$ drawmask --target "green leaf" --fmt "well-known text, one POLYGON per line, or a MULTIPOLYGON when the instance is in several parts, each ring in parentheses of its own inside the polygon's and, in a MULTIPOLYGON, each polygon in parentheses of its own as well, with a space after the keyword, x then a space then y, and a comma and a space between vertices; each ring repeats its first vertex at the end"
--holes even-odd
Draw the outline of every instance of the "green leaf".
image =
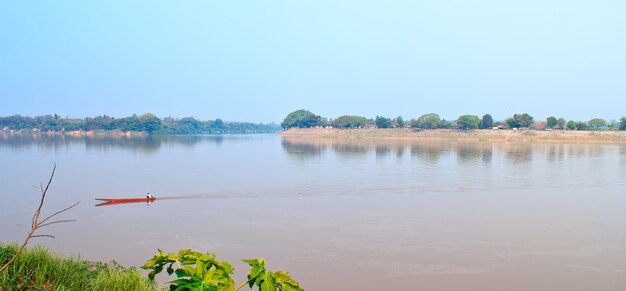
POLYGON ((187 285, 189 284, 189 280, 187 279, 176 279, 176 280, 168 282, 168 283, 173 284, 179 286, 183 285, 187 285))
POLYGON ((160 273, 163 269, 163 267, 161 266, 156 266, 154 269, 154 270, 156 274, 160 273))
POLYGON ((153 257, 153 258, 147 261, 142 267, 144 269, 149 269, 153 267, 156 263, 157 261, 156 257, 153 257))
POLYGON ((195 268, 191 266, 186 265, 183 267, 184 273, 187 276, 193 276, 195 273, 195 268))
POLYGON ((276 283, 274 277, 273 277, 271 272, 270 272, 265 271, 261 276, 262 280, 258 286, 260 287, 259 290, 262 291, 276 291, 276 283))
POLYGON ((227 262, 220 262, 220 263, 216 265, 216 267, 222 270, 227 274, 233 274, 234 270, 234 266, 233 268, 232 265, 227 262))
POLYGON ((292 279, 288 274, 288 272, 282 271, 278 271, 274 273, 274 277, 276 284, 277 287, 282 291, 305 291, 299 285, 299 283, 292 279))
POLYGON ((180 278, 181 277, 186 277, 190 275, 186 272, 186 270, 182 268, 181 268, 175 270, 176 276, 180 278))
POLYGON ((199 277, 203 277, 203 275, 206 271, 207 264, 204 262, 200 260, 199 260, 196 262, 195 275, 199 277))

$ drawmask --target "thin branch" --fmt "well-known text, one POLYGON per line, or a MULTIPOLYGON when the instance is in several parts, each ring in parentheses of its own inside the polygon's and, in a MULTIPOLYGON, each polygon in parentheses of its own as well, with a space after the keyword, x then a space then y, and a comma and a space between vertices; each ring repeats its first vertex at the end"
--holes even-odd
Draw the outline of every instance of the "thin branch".
POLYGON ((77 221, 74 219, 70 219, 72 220, 62 220, 56 221, 40 224, 39 224, 37 228, 41 228, 46 226, 59 223, 72 222, 77 221))
POLYGON ((48 216, 40 222, 39 219, 48 190, 52 182, 55 173, 56 167, 56 163, 55 163, 49 180, 45 188, 41 184, 40 187, 42 192, 40 202, 33 216, 31 225, 31 229, 28 234, 24 241, 18 250, 11 259, 0 268, 0 274, 9 267, 21 253, 32 238, 43 237, 56 238, 52 235, 46 234, 34 234, 38 229, 54 224, 76 221, 74 220, 59 220, 48 222, 47 221, 56 216, 71 209, 76 206, 81 202, 79 201, 74 204, 56 212, 48 216))
POLYGON ((35 237, 46 237, 55 238, 55 236, 51 235, 50 235, 44 234, 46 235, 36 235, 30 236, 34 238, 35 237))
MULTIPOLYGON (((56 163, 55 163, 49 180, 45 188, 46 189, 42 189, 42 194, 39 206, 35 212, 35 213, 32 220, 32 227, 34 228, 36 225, 40 215, 45 199, 48 190, 54 176, 56 168, 56 163)), ((44 187, 39 187, 42 188, 44 187)))
POLYGON ((56 212, 50 215, 44 219, 40 222, 38 223, 41 224, 45 222, 51 218, 70 209, 76 206, 81 202, 79 201, 74 204, 70 206, 56 212))

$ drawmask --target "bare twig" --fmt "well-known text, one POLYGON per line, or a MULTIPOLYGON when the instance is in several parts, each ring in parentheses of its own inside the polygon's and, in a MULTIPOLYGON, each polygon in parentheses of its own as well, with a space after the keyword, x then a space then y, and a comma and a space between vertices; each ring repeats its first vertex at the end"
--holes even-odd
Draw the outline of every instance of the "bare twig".
POLYGON ((55 238, 55 236, 51 235, 47 235, 47 234, 45 235, 33 235, 32 238, 39 237, 46 237, 55 238))
POLYGON ((31 228, 26 238, 14 256, 5 264, 0 268, 0 273, 4 271, 11 264, 12 264, 19 255, 24 249, 28 243, 32 238, 45 237, 54 238, 54 235, 44 234, 35 234, 36 231, 42 228, 53 224, 69 222, 76 221, 74 220, 59 220, 48 222, 47 221, 56 216, 73 208, 78 205, 80 201, 70 206, 56 212, 48 216, 40 221, 39 219, 46 196, 46 195, 51 184, 55 173, 56 167, 56 163, 54 166, 49 180, 44 189, 43 185, 41 185, 40 188, 42 192, 40 202, 37 209, 34 214, 32 219, 31 228))

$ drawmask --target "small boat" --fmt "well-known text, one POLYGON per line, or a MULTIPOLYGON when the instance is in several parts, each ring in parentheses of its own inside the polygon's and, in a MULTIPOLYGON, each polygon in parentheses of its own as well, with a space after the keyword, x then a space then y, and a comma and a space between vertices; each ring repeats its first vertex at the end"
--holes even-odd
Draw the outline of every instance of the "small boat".
POLYGON ((151 203, 155 201, 157 197, 150 197, 152 198, 144 197, 140 197, 136 198, 95 198, 95 200, 102 201, 104 202, 96 205, 97 206, 103 206, 119 204, 134 203, 138 203, 142 202, 151 203))
POLYGON ((156 197, 149 198, 145 197, 140 197, 142 198, 95 198, 95 200, 110 202, 115 203, 123 203, 142 202, 152 202, 156 200, 156 197))

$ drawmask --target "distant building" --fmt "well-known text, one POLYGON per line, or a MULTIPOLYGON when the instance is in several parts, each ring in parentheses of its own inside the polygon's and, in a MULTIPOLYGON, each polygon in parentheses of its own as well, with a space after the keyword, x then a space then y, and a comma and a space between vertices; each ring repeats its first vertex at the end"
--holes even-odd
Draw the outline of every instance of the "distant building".
POLYGON ((534 127, 535 130, 546 130, 546 125, 544 124, 536 124, 534 127))

